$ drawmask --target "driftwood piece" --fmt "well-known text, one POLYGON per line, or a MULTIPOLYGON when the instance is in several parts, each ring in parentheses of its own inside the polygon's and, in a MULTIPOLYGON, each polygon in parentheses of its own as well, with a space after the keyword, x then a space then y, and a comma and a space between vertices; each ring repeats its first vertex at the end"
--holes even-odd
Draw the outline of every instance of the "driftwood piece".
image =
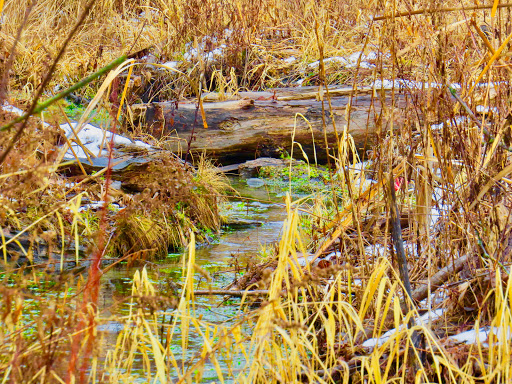
MULTIPOLYGON (((292 136, 296 143, 300 143, 310 162, 314 163, 316 155, 318 162, 325 162, 327 158, 323 128, 322 109, 322 102, 314 98, 318 93, 315 87, 299 88, 261 92, 247 92, 248 99, 221 101, 203 104, 207 127, 205 128, 200 112, 196 112, 196 101, 141 104, 131 106, 130 110, 135 121, 142 125, 146 131, 158 138, 166 135, 170 136, 169 149, 184 156, 193 130, 195 136, 191 142, 191 152, 196 154, 204 152, 224 165, 241 162, 263 156, 274 157, 291 153, 292 136)), ((381 133, 386 131, 386 116, 389 116, 389 108, 384 114, 379 100, 367 94, 360 94, 352 99, 349 132, 353 136, 358 151, 363 151, 376 142, 376 133, 381 126, 381 133)), ((330 90, 333 115, 329 113, 328 103, 324 102, 324 110, 328 145, 331 149, 336 146, 336 135, 333 124, 334 120, 339 138, 347 122, 348 89, 330 90)), ((303 159, 303 153, 296 144, 293 151, 295 157, 303 159)), ((400 96, 396 108, 403 107, 400 96)), ((400 116, 397 110, 395 117, 400 116)))

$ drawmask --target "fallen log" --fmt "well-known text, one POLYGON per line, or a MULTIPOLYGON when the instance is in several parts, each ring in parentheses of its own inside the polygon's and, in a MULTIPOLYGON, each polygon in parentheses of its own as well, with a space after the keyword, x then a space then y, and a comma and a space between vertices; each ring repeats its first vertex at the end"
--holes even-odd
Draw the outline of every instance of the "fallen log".
MULTIPOLYGON (((238 163, 264 156, 269 157, 278 157, 292 153, 292 136, 295 143, 299 143, 311 163, 315 163, 315 156, 319 163, 326 163, 327 157, 323 126, 325 120, 327 141, 333 155, 332 149, 336 146, 336 132, 340 138, 346 123, 349 89, 331 90, 332 116, 330 113, 328 103, 324 103, 324 119, 322 119, 322 102, 314 97, 320 95, 313 87, 281 89, 264 92, 247 92, 246 99, 223 101, 203 102, 206 125, 203 120, 194 100, 183 102, 167 102, 131 105, 130 112, 133 123, 140 126, 145 131, 158 138, 169 136, 168 149, 184 157, 190 141, 192 154, 206 153, 210 157, 216 159, 223 165, 238 163)), ((388 108, 384 114, 380 101, 368 94, 359 94, 352 99, 349 131, 355 142, 357 150, 361 152, 367 149, 377 141, 376 132, 386 132, 387 116, 391 115, 388 108)), ((303 159, 303 151, 295 144, 293 151, 294 157, 303 159)), ((404 108, 403 98, 398 96, 397 108, 404 108)), ((396 123, 404 113, 394 113, 396 123)), ((210 95, 207 100, 219 100, 210 95)))
POLYGON ((194 295, 199 296, 199 295, 206 296, 211 296, 216 295, 227 296, 240 297, 258 295, 268 295, 269 291, 267 290, 234 290, 225 289, 221 290, 198 290, 194 291, 194 295))

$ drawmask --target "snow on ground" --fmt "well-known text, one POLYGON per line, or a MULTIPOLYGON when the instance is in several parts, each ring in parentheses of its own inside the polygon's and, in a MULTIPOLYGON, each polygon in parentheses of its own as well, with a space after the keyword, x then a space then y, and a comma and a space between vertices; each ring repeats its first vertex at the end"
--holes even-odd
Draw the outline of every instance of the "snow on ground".
POLYGON ((289 56, 291 57, 288 57, 284 59, 282 59, 283 62, 287 64, 291 64, 297 61, 297 58, 293 56, 289 56))
MULTIPOLYGON (((347 57, 341 56, 337 56, 324 59, 324 64, 333 63, 338 63, 342 65, 346 68, 356 68, 359 57, 361 56, 360 68, 371 69, 375 68, 375 65, 368 62, 369 61, 373 61, 377 59, 377 53, 371 52, 368 54, 362 54, 362 56, 360 52, 355 52, 347 57)), ((312 62, 307 66, 310 68, 316 68, 319 66, 320 60, 312 62)))
POLYGON ((495 107, 491 107, 481 105, 477 105, 476 108, 476 112, 479 113, 486 113, 484 114, 491 113, 497 114, 499 113, 499 109, 495 107))
POLYGON ((182 63, 179 61, 169 61, 162 64, 162 66, 163 66, 170 69, 175 69, 182 63))
POLYGON ((452 120, 450 120, 443 123, 431 125, 432 132, 440 132, 442 129, 444 125, 450 127, 454 125, 457 125, 462 124, 468 122, 467 118, 463 116, 457 116, 452 120))
POLYGON ((449 336, 448 339, 459 343, 474 344, 481 343, 482 346, 488 348, 489 344, 488 342, 491 337, 496 341, 501 341, 505 340, 510 342, 511 336, 510 328, 506 329, 505 328, 491 327, 488 326, 480 328, 477 332, 475 329, 466 331, 455 335, 449 336))
MULTIPOLYGON (((389 340, 392 336, 405 329, 403 325, 396 329, 392 329, 386 332, 379 337, 369 339, 362 343, 363 347, 371 348, 376 346, 380 346, 389 340)), ((430 320, 432 322, 440 318, 444 314, 444 309, 438 309, 434 311, 427 312, 421 316, 415 319, 415 326, 427 326, 430 320)))
MULTIPOLYGON (((96 211, 103 208, 106 202, 102 201, 97 201, 89 204, 86 204, 78 208, 78 212, 91 211, 96 211)), ((121 209, 120 205, 115 203, 110 203, 108 206, 110 210, 117 211, 121 209)))
POLYGON ((7 104, 3 106, 2 105, 2 109, 7 112, 15 114, 19 116, 21 116, 25 113, 20 109, 18 108, 8 104, 7 104))

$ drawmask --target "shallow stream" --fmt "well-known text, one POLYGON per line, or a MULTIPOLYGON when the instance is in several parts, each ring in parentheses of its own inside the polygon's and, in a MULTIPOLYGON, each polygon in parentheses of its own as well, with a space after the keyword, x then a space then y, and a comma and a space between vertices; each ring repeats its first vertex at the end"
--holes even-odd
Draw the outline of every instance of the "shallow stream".
MULTIPOLYGON (((224 215, 228 218, 228 222, 239 222, 238 229, 224 228, 218 238, 209 244, 198 246, 196 250, 196 264, 209 273, 211 282, 197 272, 195 289, 222 289, 242 273, 248 263, 257 263, 261 253, 265 253, 265 248, 278 240, 285 215, 282 197, 268 191, 265 187, 253 188, 248 187, 245 181, 233 179, 232 184, 242 197, 232 197, 224 209, 224 215)), ((110 270, 103 275, 101 283, 100 304, 102 311, 102 318, 112 318, 107 323, 100 326, 105 342, 105 350, 114 349, 117 337, 124 326, 118 319, 129 312, 129 301, 134 273, 145 266, 151 281, 159 293, 172 295, 175 283, 183 283, 181 254, 170 254, 167 259, 130 267, 124 265, 110 270)), ((239 308, 240 299, 233 299, 225 301, 223 296, 196 296, 196 315, 209 322, 229 324, 235 321, 239 308)), ((202 339, 200 335, 190 334, 186 359, 194 356, 202 347, 202 339)), ((208 382, 215 380, 217 376, 213 367, 205 366, 203 381, 208 382)), ((181 356, 181 339, 174 338, 171 347, 176 355, 181 356)), ((134 366, 135 372, 138 367, 134 366)))

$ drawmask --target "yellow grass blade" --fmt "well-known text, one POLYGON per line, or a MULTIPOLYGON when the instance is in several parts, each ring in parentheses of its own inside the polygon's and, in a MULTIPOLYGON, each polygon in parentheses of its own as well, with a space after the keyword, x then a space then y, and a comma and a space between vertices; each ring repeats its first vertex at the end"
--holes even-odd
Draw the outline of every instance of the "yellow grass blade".
POLYGON ((475 87, 480 81, 490 68, 495 61, 500 57, 501 53, 506 46, 507 46, 509 42, 512 38, 512 32, 505 40, 502 44, 496 51, 489 60, 487 64, 478 77, 475 81, 469 92, 471 94, 475 87))
POLYGON ((491 12, 491 17, 494 18, 496 14, 497 9, 499 4, 499 0, 494 0, 494 2, 491 12))

